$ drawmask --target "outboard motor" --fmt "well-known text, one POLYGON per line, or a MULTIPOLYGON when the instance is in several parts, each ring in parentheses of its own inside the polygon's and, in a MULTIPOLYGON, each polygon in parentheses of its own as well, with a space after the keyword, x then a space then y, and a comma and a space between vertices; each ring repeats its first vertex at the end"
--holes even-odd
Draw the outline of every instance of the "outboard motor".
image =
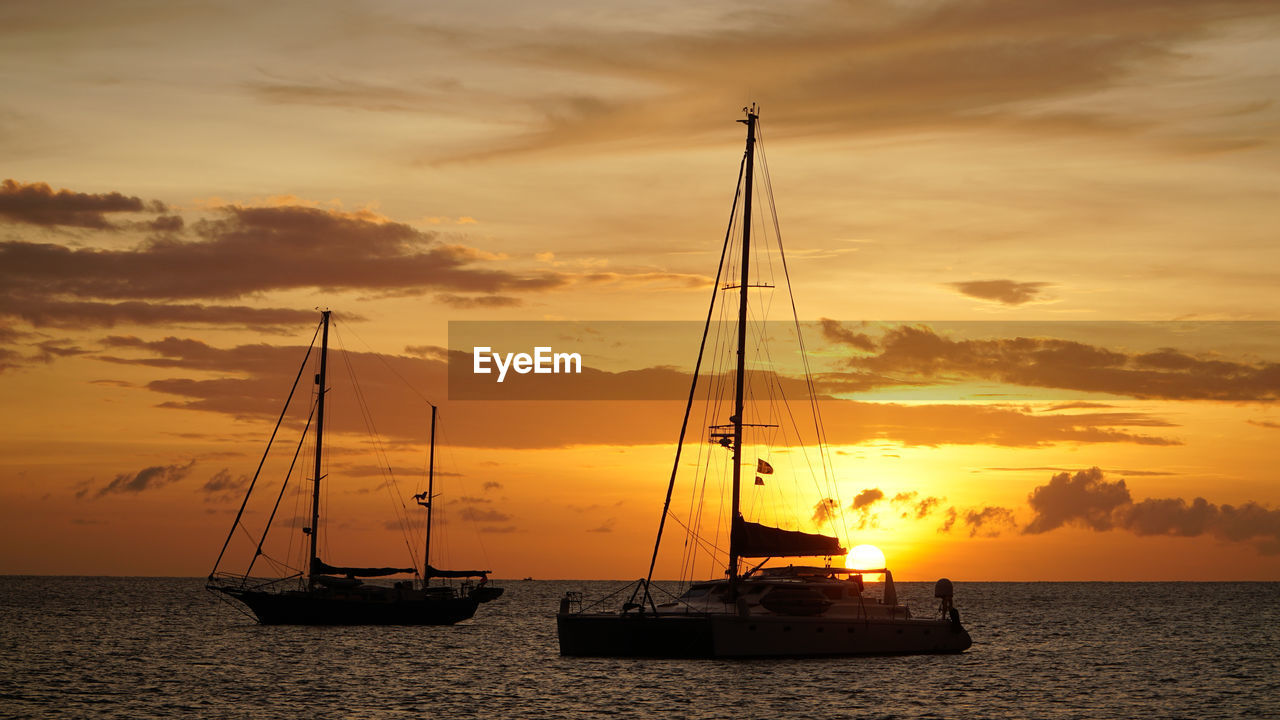
POLYGON ((941 599, 940 608, 940 612, 942 616, 947 617, 952 606, 953 592, 953 587, 951 581, 946 578, 941 578, 935 584, 935 597, 941 599))
POLYGON ((953 589, 952 582, 946 578, 941 578, 935 584, 935 597, 940 599, 939 611, 942 618, 949 619, 952 625, 953 629, 957 631, 961 628, 959 611, 953 605, 953 589))

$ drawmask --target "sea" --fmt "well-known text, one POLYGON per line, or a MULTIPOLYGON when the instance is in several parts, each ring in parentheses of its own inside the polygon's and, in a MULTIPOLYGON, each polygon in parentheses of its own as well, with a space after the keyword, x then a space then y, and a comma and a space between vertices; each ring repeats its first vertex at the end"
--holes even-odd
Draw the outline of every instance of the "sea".
MULTIPOLYGON (((596 581, 493 581, 507 593, 482 607, 473 620, 449 627, 264 627, 204 589, 201 578, 0 577, 0 718, 398 718, 806 718, 1280 718, 1280 583, 956 583, 956 602, 975 645, 959 655, 765 660, 664 660, 569 658, 559 656, 553 615, 565 591, 580 591, 588 598, 607 595, 625 584, 596 581)), ((932 583, 898 583, 898 592, 918 616, 933 609, 932 583)))

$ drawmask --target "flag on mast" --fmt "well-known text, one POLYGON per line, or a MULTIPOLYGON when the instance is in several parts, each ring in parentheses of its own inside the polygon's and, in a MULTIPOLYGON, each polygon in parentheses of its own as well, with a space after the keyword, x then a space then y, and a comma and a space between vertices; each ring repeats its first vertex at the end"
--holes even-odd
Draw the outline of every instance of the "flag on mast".
POLYGON ((762 459, 757 459, 757 472, 761 474, 773 474, 773 468, 769 463, 762 459))
POLYGON ((763 478, 759 477, 761 476, 756 476, 755 478, 755 482, 754 484, 758 486, 762 486, 765 484, 763 478))

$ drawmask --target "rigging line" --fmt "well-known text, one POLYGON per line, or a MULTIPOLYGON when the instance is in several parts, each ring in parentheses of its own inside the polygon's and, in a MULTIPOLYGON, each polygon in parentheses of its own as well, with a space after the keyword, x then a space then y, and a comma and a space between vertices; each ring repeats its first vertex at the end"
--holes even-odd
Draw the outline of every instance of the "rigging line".
POLYGON ((696 530, 686 525, 673 513, 671 517, 674 522, 685 528, 687 535, 693 539, 702 549, 706 553, 711 556, 720 555, 724 555, 727 553, 716 544, 700 535, 696 530))
POLYGON ((279 493, 256 547, 255 553, 245 572, 245 577, 249 576, 258 556, 262 555, 262 549, 273 521, 289 483, 289 479, 293 472, 315 412, 315 405, 313 404, 308 416, 307 422, 303 429, 302 433, 279 493))
POLYGON ((411 383, 398 372, 391 365, 383 355, 375 350, 353 329, 351 331, 352 335, 364 345, 374 357, 378 359, 398 378, 417 395, 425 402, 431 405, 435 404, 424 395, 411 383))
MULTIPOLYGON (((828 487, 824 489, 819 483, 812 460, 804 446, 803 436, 788 398, 781 385, 781 376, 776 371, 767 377, 772 381, 767 384, 772 408, 779 405, 771 400, 775 395, 773 391, 776 383, 777 390, 776 397, 781 399, 781 409, 785 410, 787 418, 797 433, 796 438, 799 449, 809 468, 811 476, 814 480, 815 489, 822 495, 831 494, 834 485, 823 466, 823 481, 827 483, 828 487)), ((772 356, 771 347, 766 343, 760 342, 757 351, 762 350, 768 365, 776 367, 772 356)), ((821 437, 815 437, 815 442, 819 447, 820 458, 823 446, 821 437)), ((781 422, 781 413, 779 413, 779 431, 783 430, 785 424, 781 422)), ((786 433, 782 431, 783 436, 785 441, 786 433)), ((813 390, 810 384, 808 389, 813 390)))
MULTIPOLYGON (((680 431, 673 465, 650 565, 646 578, 646 587, 651 582, 674 487, 690 413, 696 392, 697 376, 700 369, 713 313, 719 291, 720 271, 730 244, 730 232, 727 228, 721 258, 712 290, 711 307, 709 307, 692 380, 685 412, 680 431)), ((736 189, 730 215, 730 228, 733 224, 732 220, 740 193, 736 189)), ((740 165, 739 186, 742 181, 742 175, 745 169, 747 158, 745 152, 740 165)))
POLYGON ((254 487, 258 479, 275 437, 280 427, 301 377, 306 368, 308 360, 320 330, 323 320, 318 324, 312 339, 281 412, 258 467, 243 500, 227 538, 219 553, 209 577, 211 579, 217 570, 234 533, 236 527, 240 522, 254 487))
MULTIPOLYGON (((449 456, 449 464, 453 471, 459 475, 458 471, 459 465, 454 452, 454 443, 449 439, 448 428, 444 421, 444 414, 442 411, 437 418, 438 432, 442 437, 445 450, 449 456)), ((491 567, 487 550, 473 515, 471 520, 475 537, 475 542, 479 546, 481 555, 485 565, 491 567)), ((442 534, 441 540, 444 545, 444 558, 451 559, 451 548, 448 534, 442 534)), ((443 508, 436 510, 438 514, 444 512, 443 508)), ((446 516, 441 516, 441 525, 444 520, 446 516)), ((436 473, 438 483, 441 475, 436 473)))
POLYGON ((385 466, 383 486, 387 491, 392 501, 393 509, 398 500, 400 507, 397 516, 402 536, 411 561, 414 556, 407 527, 408 519, 408 509, 401 495, 395 475, 390 466, 390 461, 380 436, 375 427, 366 396, 355 372, 350 353, 346 351, 342 336, 335 327, 334 335, 336 343, 339 347, 351 384, 357 407, 366 426, 366 430, 374 441, 375 456, 382 464, 379 471, 385 466))
POLYGON ((838 485, 834 476, 834 464, 829 455, 817 394, 795 302, 793 288, 789 275, 776 207, 772 194, 772 187, 767 158, 762 158, 762 166, 766 185, 769 190, 769 200, 780 258, 788 291, 806 383, 809 390, 810 405, 813 411, 815 429, 824 476, 832 489, 846 540, 849 538, 848 526, 839 495, 838 485))

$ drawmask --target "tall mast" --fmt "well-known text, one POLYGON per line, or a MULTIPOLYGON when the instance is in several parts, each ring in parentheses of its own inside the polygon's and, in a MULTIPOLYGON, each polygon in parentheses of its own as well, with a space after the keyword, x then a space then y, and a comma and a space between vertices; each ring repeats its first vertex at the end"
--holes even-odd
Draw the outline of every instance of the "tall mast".
POLYGON ((739 524, 744 402, 746 326, 748 303, 750 236, 752 208, 755 129, 758 115, 754 104, 746 110, 747 118, 739 121, 747 125, 746 156, 741 264, 740 297, 738 317, 737 356, 735 398, 735 411, 731 418, 734 428, 731 518, 729 565, 730 599, 736 594, 739 556, 733 528, 739 524))
POLYGON ((434 468, 434 458, 437 411, 437 407, 433 404, 431 408, 431 419, 430 442, 428 477, 428 486, 425 505, 428 513, 427 520, 424 556, 423 582, 424 588, 430 578, 429 574, 430 568, 430 554, 432 523, 434 468))
POLYGON ((327 347, 330 317, 330 311, 326 310, 322 312, 322 343, 319 372, 316 376, 316 383, 318 387, 317 412, 314 466, 314 479, 311 522, 309 530, 310 540, 310 559, 308 567, 308 585, 313 586, 318 557, 317 552, 318 524, 320 501, 320 488, 321 484, 324 413, 324 405, 326 390, 327 347))

